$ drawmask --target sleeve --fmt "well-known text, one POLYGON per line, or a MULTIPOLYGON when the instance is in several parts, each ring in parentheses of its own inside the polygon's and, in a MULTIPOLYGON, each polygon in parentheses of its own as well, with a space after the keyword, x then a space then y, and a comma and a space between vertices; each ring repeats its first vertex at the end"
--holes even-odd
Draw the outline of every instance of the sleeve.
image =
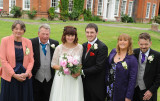
POLYGON ((29 63, 27 67, 26 73, 30 74, 29 75, 29 78, 31 78, 32 74, 31 72, 33 67, 34 63, 33 50, 32 43, 29 39, 29 45, 28 45, 30 50, 29 59, 29 63))
POLYGON ((128 67, 129 71, 129 81, 126 95, 126 98, 131 99, 132 99, 133 96, 136 83, 137 74, 138 68, 138 63, 136 57, 132 56, 134 57, 129 60, 129 66, 131 67, 128 67))
POLYGON ((79 52, 80 58, 80 63, 78 64, 82 64, 82 59, 83 51, 83 47, 84 46, 80 45, 81 46, 79 50, 81 51, 79 52))
POLYGON ((53 67, 55 65, 59 65, 59 59, 60 47, 58 45, 55 49, 52 59, 51 63, 51 67, 53 67))
POLYGON ((104 66, 107 58, 108 53, 108 49, 106 45, 105 45, 103 46, 101 47, 103 48, 100 48, 96 58, 96 64, 92 66, 89 68, 83 69, 84 75, 90 75, 94 74, 99 73, 104 70, 105 70, 106 67, 104 66))
MULTIPOLYGON (((160 85, 160 66, 159 68, 160 64, 160 53, 158 53, 154 56, 157 56, 157 58, 155 58, 156 64, 156 70, 155 75, 156 73, 154 81, 150 89, 148 90, 152 92, 152 95, 155 91, 156 92, 160 85)), ((153 61, 154 61, 154 60, 153 59, 153 61)))
POLYGON ((11 78, 13 75, 14 73, 15 75, 14 69, 13 71, 13 67, 11 67, 11 65, 9 63, 7 57, 8 59, 9 54, 7 54, 7 43, 8 45, 7 40, 8 39, 4 38, 1 40, 0 52, 0 56, 1 64, 2 68, 0 69, 3 69, 4 73, 7 73, 5 75, 11 78))

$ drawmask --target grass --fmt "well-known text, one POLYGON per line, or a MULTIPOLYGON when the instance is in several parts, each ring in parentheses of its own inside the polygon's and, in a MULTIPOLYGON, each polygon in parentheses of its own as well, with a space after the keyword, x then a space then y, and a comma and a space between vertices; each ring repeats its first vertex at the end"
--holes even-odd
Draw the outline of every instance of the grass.
MULTIPOLYGON (((109 52, 114 48, 116 47, 117 39, 118 36, 123 33, 129 34, 132 37, 133 41, 133 46, 134 48, 138 48, 138 42, 137 44, 138 35, 143 32, 146 32, 150 34, 152 39, 152 44, 151 48, 155 50, 160 51, 160 44, 159 46, 160 40, 160 33, 152 31, 147 31, 132 29, 127 28, 109 27, 101 25, 98 25, 99 29, 99 31, 98 38, 101 40, 108 46, 109 52)), ((45 22, 40 20, 34 20, 24 19, 20 19, 25 22, 29 22, 32 24, 26 24, 26 32, 24 35, 24 37, 28 38, 32 38, 37 37, 38 33, 39 24, 35 24, 35 22, 40 23, 49 23, 51 27, 51 31, 50 38, 52 38, 60 42, 61 44, 61 38, 64 26, 71 25, 76 27, 78 32, 79 43, 81 44, 87 41, 87 40, 85 36, 85 32, 84 30, 87 23, 90 23, 89 21, 85 22, 79 21, 69 21, 65 22, 59 21, 49 21, 45 22), (58 23, 56 24, 51 24, 53 23, 58 23), (80 23, 82 24, 79 24, 80 23)), ((8 22, 0 20, 0 40, 4 37, 12 34, 11 27, 13 23, 14 22, 8 22)), ((150 28, 150 25, 148 24, 125 24, 114 22, 104 22, 100 21, 96 22, 95 21, 91 23, 93 23, 100 24, 120 24, 128 26, 144 28, 150 28)), ((160 88, 159 90, 158 97, 158 101, 160 101, 160 88)), ((17 19, 10 18, 6 20, 15 20, 17 19)), ((2 19, 1 17, 0 19, 2 19)))

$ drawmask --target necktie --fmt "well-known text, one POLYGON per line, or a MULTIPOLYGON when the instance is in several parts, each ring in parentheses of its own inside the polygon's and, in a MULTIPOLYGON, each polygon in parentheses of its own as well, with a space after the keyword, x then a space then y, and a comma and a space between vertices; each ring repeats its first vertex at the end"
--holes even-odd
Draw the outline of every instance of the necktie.
POLYGON ((90 50, 91 46, 92 45, 88 43, 87 48, 87 52, 90 50))
POLYGON ((46 57, 46 49, 45 49, 47 44, 42 44, 41 42, 42 50, 43 52, 46 57))
POLYGON ((142 53, 141 63, 143 63, 145 60, 145 55, 146 54, 142 53))

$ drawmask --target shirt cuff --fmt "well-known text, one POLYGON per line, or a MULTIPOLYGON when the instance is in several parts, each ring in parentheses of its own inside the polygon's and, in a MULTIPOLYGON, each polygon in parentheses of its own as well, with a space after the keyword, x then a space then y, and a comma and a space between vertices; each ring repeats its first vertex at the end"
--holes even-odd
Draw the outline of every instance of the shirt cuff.
POLYGON ((85 77, 85 75, 83 71, 84 70, 81 71, 83 76, 85 77))

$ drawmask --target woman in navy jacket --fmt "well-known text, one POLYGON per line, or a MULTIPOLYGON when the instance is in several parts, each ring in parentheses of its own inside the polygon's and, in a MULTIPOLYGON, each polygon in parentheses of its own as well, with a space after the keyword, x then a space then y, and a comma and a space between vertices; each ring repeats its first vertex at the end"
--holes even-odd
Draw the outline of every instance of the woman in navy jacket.
POLYGON ((134 93, 134 90, 136 82, 137 73, 138 63, 136 58, 134 57, 132 49, 132 40, 130 36, 126 34, 121 34, 118 38, 117 45, 116 49, 113 49, 110 54, 108 59, 109 65, 107 80, 107 101, 131 101, 134 93))

